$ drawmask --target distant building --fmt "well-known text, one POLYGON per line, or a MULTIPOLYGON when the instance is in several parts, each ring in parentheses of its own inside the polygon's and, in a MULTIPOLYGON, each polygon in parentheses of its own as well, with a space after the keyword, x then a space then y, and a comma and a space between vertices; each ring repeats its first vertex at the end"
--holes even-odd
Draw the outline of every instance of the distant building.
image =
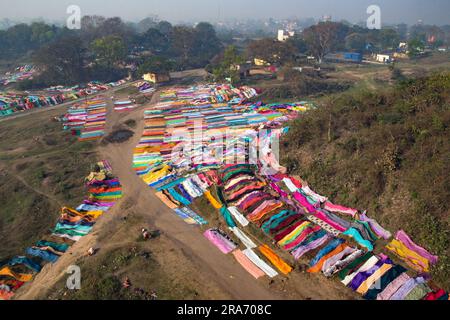
POLYGON ((324 15, 322 18, 322 22, 331 22, 332 20, 332 16, 330 15, 324 15))
POLYGON ((257 66, 268 66, 271 64, 266 61, 262 59, 256 58, 254 60, 254 64, 257 66))
POLYGON ((393 61, 392 55, 388 54, 375 54, 374 57, 377 62, 389 64, 388 63, 394 62, 393 61))
POLYGON ((277 36, 278 41, 283 42, 287 41, 290 38, 295 36, 295 31, 278 30, 278 38, 277 36))
POLYGON ((363 59, 363 57, 361 53, 347 52, 340 52, 336 53, 331 53, 326 55, 324 59, 324 60, 328 62, 343 63, 361 63, 363 59))
POLYGON ((169 73, 146 73, 148 74, 144 74, 142 78, 146 81, 148 81, 155 84, 167 82, 171 80, 170 75, 169 73))

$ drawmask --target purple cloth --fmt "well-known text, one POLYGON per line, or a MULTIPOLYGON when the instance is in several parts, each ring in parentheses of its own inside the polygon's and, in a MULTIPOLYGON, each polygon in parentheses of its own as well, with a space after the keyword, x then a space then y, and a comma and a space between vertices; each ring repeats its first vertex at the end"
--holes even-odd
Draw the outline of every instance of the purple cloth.
POLYGON ((430 261, 431 264, 436 264, 438 260, 438 257, 431 254, 425 249, 421 247, 414 243, 406 233, 402 230, 399 230, 396 235, 396 239, 404 243, 407 248, 418 253, 420 255, 430 261))
POLYGON ((378 236, 385 239, 386 240, 390 239, 392 236, 392 234, 381 226, 377 221, 368 217, 367 216, 364 212, 360 217, 360 219, 361 221, 369 223, 369 224, 371 228, 375 233, 378 236))
POLYGON ((377 262, 375 266, 365 272, 361 272, 356 275, 351 282, 348 287, 349 287, 354 291, 356 291, 362 283, 366 280, 380 268, 385 264, 393 264, 393 263, 389 258, 381 257, 381 259, 377 262))
POLYGON ((404 299, 414 288, 420 284, 425 283, 425 279, 423 277, 419 277, 417 278, 413 278, 409 280, 402 286, 391 296, 389 300, 404 300, 404 299))
POLYGON ((328 241, 332 239, 332 238, 333 237, 328 234, 326 234, 326 235, 304 246, 299 247, 293 251, 292 250, 292 254, 296 260, 300 259, 303 255, 310 251, 314 250, 321 246, 328 241))
POLYGON ((216 231, 211 229, 212 230, 207 230, 204 234, 205 237, 218 248, 219 248, 219 250, 225 254, 227 254, 231 252, 236 249, 236 245, 229 240, 224 237, 216 231))

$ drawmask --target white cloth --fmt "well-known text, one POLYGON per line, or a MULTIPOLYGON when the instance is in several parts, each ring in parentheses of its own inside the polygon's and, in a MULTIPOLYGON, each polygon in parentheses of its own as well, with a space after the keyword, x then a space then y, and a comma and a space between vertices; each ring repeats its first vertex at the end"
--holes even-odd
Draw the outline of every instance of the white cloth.
POLYGON ((255 243, 242 231, 237 227, 233 227, 235 228, 230 228, 230 229, 234 234, 248 249, 252 249, 257 247, 255 243))
POLYGON ((230 212, 235 219, 244 227, 248 226, 249 225, 249 221, 246 219, 244 215, 242 215, 236 207, 228 207, 229 212, 230 212))
POLYGON ((294 184, 289 178, 284 178, 282 181, 284 182, 288 189, 292 192, 297 192, 298 190, 298 189, 294 184))
POLYGON ((242 252, 253 262, 253 263, 271 278, 272 278, 278 275, 278 272, 276 271, 261 259, 260 259, 252 249, 247 249, 242 252))
POLYGON ((358 273, 367 271, 377 264, 376 263, 380 260, 375 256, 372 256, 371 258, 367 260, 365 264, 362 266, 356 271, 346 277, 345 278, 345 279, 341 281, 345 286, 349 286, 347 285, 350 284, 353 279, 358 273))
POLYGON ((323 203, 329 200, 327 199, 329 198, 320 195, 316 193, 312 190, 311 190, 309 186, 304 186, 306 187, 302 187, 302 191, 309 196, 315 200, 315 201, 323 203))

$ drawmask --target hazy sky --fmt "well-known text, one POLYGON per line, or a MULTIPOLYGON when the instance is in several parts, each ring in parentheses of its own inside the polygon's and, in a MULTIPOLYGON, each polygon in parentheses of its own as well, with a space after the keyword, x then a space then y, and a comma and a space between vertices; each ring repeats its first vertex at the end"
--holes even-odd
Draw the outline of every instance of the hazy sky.
POLYGON ((382 20, 386 23, 414 23, 420 18, 427 24, 450 24, 450 0, 0 0, 0 18, 20 19, 27 18, 36 18, 61 19, 67 16, 66 11, 67 6, 72 4, 79 5, 82 11, 82 15, 95 14, 106 16, 119 16, 126 20, 138 20, 150 15, 158 15, 160 18, 175 22, 180 21, 210 21, 225 20, 235 18, 281 18, 296 17, 303 18, 310 17, 319 18, 324 15, 332 15, 333 20, 347 19, 352 22, 364 21, 367 19, 366 8, 371 4, 378 4, 382 10, 382 20))

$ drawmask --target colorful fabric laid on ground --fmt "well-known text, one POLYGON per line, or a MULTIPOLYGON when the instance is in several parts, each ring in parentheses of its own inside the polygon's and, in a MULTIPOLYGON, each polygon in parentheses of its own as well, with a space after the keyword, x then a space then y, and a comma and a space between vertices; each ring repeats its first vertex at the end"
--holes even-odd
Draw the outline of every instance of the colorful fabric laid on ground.
POLYGON ((130 111, 136 108, 136 106, 133 102, 129 100, 124 100, 126 101, 115 101, 114 104, 114 110, 118 112, 125 112, 130 111))
POLYGON ((15 94, 0 92, 0 117, 12 115, 15 113, 37 108, 56 106, 67 102, 98 94, 103 91, 125 84, 126 80, 120 80, 120 81, 104 84, 94 81, 89 83, 82 87, 78 86, 67 88, 60 86, 48 88, 37 92, 22 94, 15 94))
MULTIPOLYGON (((329 278, 336 276, 347 286, 364 297, 373 300, 383 298, 395 287, 390 285, 406 274, 400 265, 395 265, 386 255, 371 253, 379 239, 389 240, 392 234, 363 211, 332 203, 328 198, 315 191, 302 178, 286 175, 287 170, 279 164, 271 149, 273 142, 286 132, 285 123, 296 118, 299 113, 312 107, 306 103, 282 104, 245 103, 254 90, 247 88, 238 89, 225 86, 214 86, 202 85, 189 88, 178 87, 169 89, 160 94, 160 102, 144 112, 145 128, 141 139, 134 152, 133 167, 136 172, 147 185, 156 190, 156 195, 170 208, 188 224, 198 224, 202 214, 198 201, 218 216, 221 226, 226 225, 236 243, 224 232, 217 229, 209 229, 204 235, 224 253, 232 252, 239 264, 255 278, 265 275, 275 277, 278 273, 273 266, 283 274, 289 274, 293 269, 275 251, 253 239, 258 239, 243 229, 252 224, 252 229, 258 228, 271 239, 275 249, 286 251, 296 260, 310 260, 310 273, 320 273, 329 278), (197 219, 183 210, 193 207, 197 219), (259 152, 259 158, 251 158, 259 152)), ((415 286, 402 298, 412 298, 429 294, 425 286, 415 286)))
POLYGON ((403 230, 398 231, 394 240, 386 246, 386 249, 394 253, 399 257, 405 261, 409 266, 416 270, 420 272, 424 272, 428 273, 431 266, 437 263, 438 257, 431 254, 423 248, 414 243, 410 238, 403 230))
POLYGON ((242 251, 238 249, 232 252, 238 263, 248 272, 256 279, 260 278, 266 275, 265 274, 265 273, 248 258, 242 251))
POLYGON ((207 239, 217 247, 221 251, 225 254, 227 254, 231 252, 237 248, 237 246, 223 231, 216 229, 210 229, 205 232, 204 235, 207 239))
POLYGON ((5 286, 3 292, 8 285, 7 294, 0 292, 0 299, 9 299, 13 297, 16 288, 3 282, 2 277, 9 279, 14 279, 23 282, 30 282, 35 274, 40 272, 44 263, 55 263, 69 248, 73 244, 91 231, 96 221, 104 214, 111 209, 122 196, 122 188, 118 179, 113 176, 111 165, 106 161, 101 161, 96 164, 94 170, 85 179, 88 195, 82 204, 75 209, 65 207, 61 208, 61 213, 56 225, 52 232, 44 237, 34 245, 26 249, 27 256, 17 256, 8 261, 6 266, 0 267, 0 284, 5 286), (25 274, 14 271, 14 268, 22 266, 33 272, 29 274, 25 274))

